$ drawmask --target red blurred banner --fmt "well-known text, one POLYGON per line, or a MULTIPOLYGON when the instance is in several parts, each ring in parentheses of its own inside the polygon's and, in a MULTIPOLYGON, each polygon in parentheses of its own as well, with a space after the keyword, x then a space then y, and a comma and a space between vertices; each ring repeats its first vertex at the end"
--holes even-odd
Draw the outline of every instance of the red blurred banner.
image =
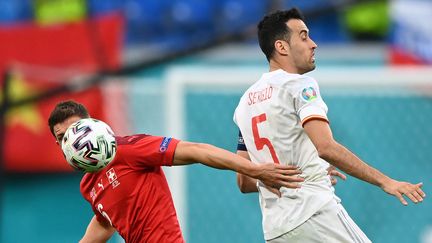
POLYGON ((389 53, 389 60, 390 64, 397 65, 419 65, 426 64, 426 62, 419 57, 414 54, 410 53, 407 51, 397 47, 391 47, 389 53))
MULTIPOLYGON (((30 72, 25 67, 16 69, 12 74, 10 79, 9 96, 12 102, 43 92, 63 84, 67 79, 56 78, 58 74, 50 73, 49 68, 71 70, 78 74, 88 73, 103 69, 114 69, 119 66, 123 34, 123 18, 118 15, 110 15, 93 20, 93 22, 85 21, 71 24, 42 27, 31 24, 26 24, 13 27, 0 28, 0 70, 6 70, 13 62, 24 63, 31 65, 41 65, 48 68, 44 71, 46 78, 40 77, 41 72, 33 77, 35 70, 30 72)), ((78 93, 64 94, 35 103, 28 104, 9 110, 6 116, 6 128, 4 153, 5 169, 10 172, 49 172, 70 171, 71 169, 64 159, 60 147, 56 144, 47 124, 48 117, 57 102, 69 99, 82 103, 87 107, 92 117, 105 120, 102 89, 95 87, 78 93)))
POLYGON ((390 8, 390 15, 392 18, 391 40, 389 62, 395 65, 432 65, 432 47, 431 43, 432 37, 432 30, 430 22, 431 17, 432 1, 412 0, 400 0, 396 1, 389 1, 390 8))
POLYGON ((0 27, 0 67, 2 71, 14 62, 20 62, 32 64, 61 67, 73 67, 91 71, 99 69, 103 61, 104 68, 113 69, 118 67, 120 62, 120 55, 123 36, 123 18, 118 14, 99 17, 95 19, 59 25, 39 26, 33 23, 26 23, 13 26, 6 26, 0 27))

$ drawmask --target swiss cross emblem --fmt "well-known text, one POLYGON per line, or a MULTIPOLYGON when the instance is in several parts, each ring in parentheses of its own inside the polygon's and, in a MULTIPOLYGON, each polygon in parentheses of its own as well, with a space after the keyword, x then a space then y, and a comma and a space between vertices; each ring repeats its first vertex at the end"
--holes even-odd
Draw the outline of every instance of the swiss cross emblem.
POLYGON ((115 172, 114 168, 112 168, 106 172, 106 175, 110 184, 117 179, 117 176, 115 172))
POLYGON ((120 183, 117 179, 118 179, 116 174, 114 168, 112 168, 106 172, 106 175, 110 184, 112 184, 113 188, 117 187, 120 183))

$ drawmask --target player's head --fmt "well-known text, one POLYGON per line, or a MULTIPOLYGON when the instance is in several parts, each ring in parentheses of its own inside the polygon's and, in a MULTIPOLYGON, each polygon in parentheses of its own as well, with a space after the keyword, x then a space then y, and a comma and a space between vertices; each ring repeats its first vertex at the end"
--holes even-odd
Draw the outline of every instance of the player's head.
POLYGON ((82 104, 72 101, 65 101, 57 104, 53 111, 51 113, 48 120, 48 124, 51 132, 54 136, 56 138, 56 142, 59 143, 68 127, 73 123, 83 118, 90 118, 89 114, 86 108, 82 104))
POLYGON ((258 38, 260 47, 269 62, 274 61, 282 64, 283 65, 289 65, 294 72, 302 74, 311 71, 315 68, 315 64, 314 51, 317 46, 309 36, 309 31, 304 21, 304 17, 298 9, 292 8, 293 9, 282 11, 277 11, 266 16, 258 23, 258 38))

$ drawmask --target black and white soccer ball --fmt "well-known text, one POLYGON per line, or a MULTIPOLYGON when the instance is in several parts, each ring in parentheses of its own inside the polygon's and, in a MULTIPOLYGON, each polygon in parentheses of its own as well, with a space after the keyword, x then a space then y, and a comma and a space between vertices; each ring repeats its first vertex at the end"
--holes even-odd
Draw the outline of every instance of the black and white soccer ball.
POLYGON ((61 142, 61 147, 68 163, 77 170, 88 172, 96 172, 107 166, 114 158, 117 150, 117 146, 114 134, 111 128, 105 123, 99 120, 91 118, 85 118, 74 123, 67 129, 61 142))

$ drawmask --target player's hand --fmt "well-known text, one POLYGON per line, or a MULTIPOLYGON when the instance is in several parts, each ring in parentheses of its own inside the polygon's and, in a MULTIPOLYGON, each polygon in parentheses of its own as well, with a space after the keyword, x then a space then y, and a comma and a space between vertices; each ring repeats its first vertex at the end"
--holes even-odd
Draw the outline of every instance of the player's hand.
POLYGON ((331 165, 327 168, 328 174, 330 177, 332 186, 337 184, 337 180, 336 176, 343 180, 346 180, 346 176, 342 173, 337 170, 335 166, 331 165))
POLYGON ((281 190, 280 192, 279 188, 272 187, 265 185, 265 188, 271 192, 275 194, 280 198, 281 196, 281 190))
POLYGON ((260 168, 258 168, 258 173, 255 178, 259 180, 266 185, 269 190, 279 195, 280 197, 279 187, 295 188, 299 188, 300 184, 299 183, 304 181, 304 179, 300 177, 301 171, 296 166, 288 165, 290 166, 271 163, 264 163, 256 165, 260 168))
POLYGON ((403 195, 407 196, 412 202, 417 203, 422 202, 426 194, 422 191, 421 186, 422 188, 423 183, 413 184, 406 182, 402 182, 391 179, 387 183, 383 184, 382 189, 389 194, 393 195, 398 198, 403 205, 408 205, 407 201, 404 199, 403 195))

